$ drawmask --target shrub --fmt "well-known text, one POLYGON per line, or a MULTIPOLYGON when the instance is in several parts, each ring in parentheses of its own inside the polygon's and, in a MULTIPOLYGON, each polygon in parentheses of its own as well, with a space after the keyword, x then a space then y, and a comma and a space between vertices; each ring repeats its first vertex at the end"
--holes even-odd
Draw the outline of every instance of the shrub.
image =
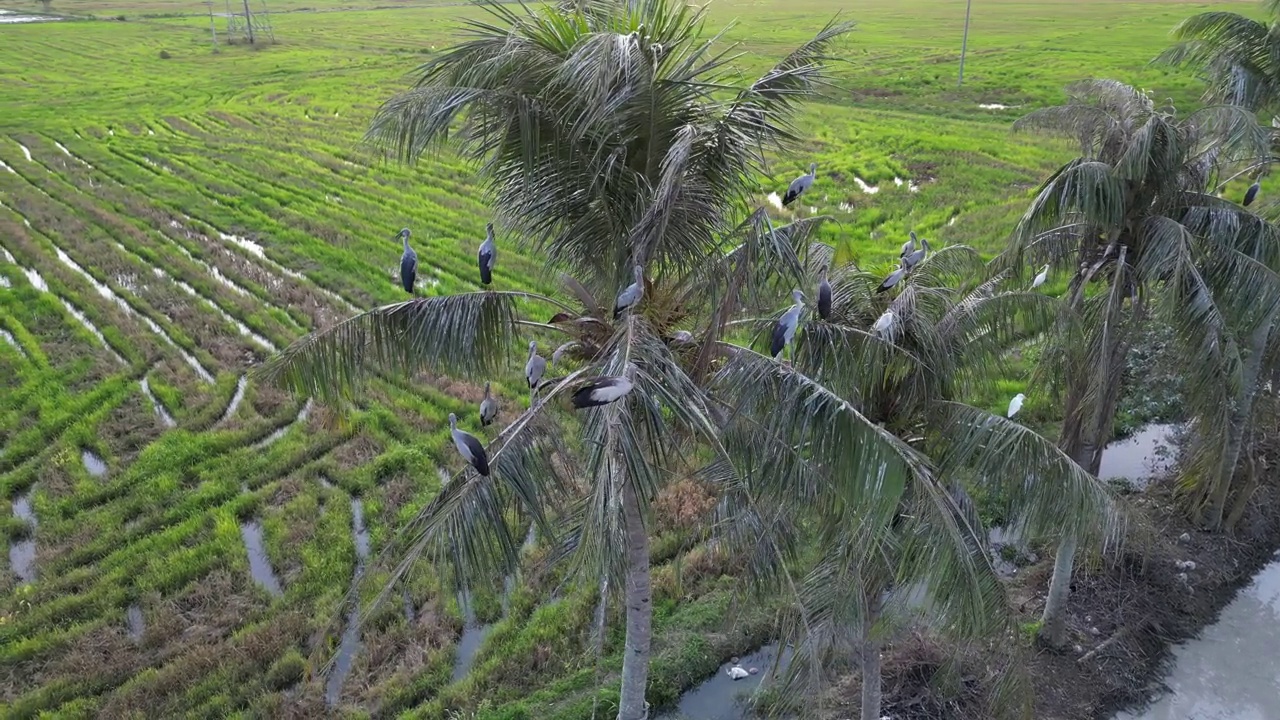
POLYGON ((306 661, 297 649, 290 649, 273 663, 267 673, 267 683, 273 690, 282 690, 295 684, 303 677, 306 667, 306 661))

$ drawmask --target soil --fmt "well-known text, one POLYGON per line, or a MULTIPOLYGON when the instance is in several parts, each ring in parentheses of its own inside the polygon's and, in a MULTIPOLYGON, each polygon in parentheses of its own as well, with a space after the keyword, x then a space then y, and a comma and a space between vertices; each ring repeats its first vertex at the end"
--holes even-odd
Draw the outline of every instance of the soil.
MULTIPOLYGON (((1132 510, 1130 539, 1117 555, 1077 563, 1068 610, 1069 645, 1061 652, 1031 646, 1025 634, 1012 654, 998 643, 987 649, 956 648, 934 638, 912 633, 884 651, 882 714, 894 720, 977 720, 1008 716, 1050 720, 1110 720, 1118 710, 1140 707, 1158 695, 1175 645, 1191 638, 1208 625, 1262 567, 1273 560, 1280 545, 1280 490, 1267 484, 1258 489, 1233 535, 1204 532, 1191 522, 1174 498, 1173 480, 1166 480, 1128 498, 1132 510), (1014 663, 1028 682, 1027 712, 1022 716, 1016 696, 995 700, 1002 679, 1014 663)), ((1007 592, 1020 628, 1039 621, 1053 563, 1051 548, 1039 548, 1038 561, 1019 570, 1007 583, 1007 592)), ((834 687, 824 719, 858 718, 859 684, 855 674, 834 687)))

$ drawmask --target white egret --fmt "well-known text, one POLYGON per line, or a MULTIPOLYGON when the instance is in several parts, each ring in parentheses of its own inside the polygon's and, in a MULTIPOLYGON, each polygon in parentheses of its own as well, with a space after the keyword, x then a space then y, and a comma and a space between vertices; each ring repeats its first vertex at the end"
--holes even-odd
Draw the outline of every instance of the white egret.
POLYGON ((1008 407, 1007 415, 1008 419, 1014 417, 1020 410, 1022 407, 1026 396, 1022 393, 1017 393, 1011 400, 1008 407))

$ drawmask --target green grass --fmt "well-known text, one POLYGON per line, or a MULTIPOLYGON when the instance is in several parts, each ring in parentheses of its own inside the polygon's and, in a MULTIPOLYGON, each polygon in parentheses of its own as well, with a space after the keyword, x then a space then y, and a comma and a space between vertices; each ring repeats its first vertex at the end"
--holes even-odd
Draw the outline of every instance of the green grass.
MULTIPOLYGON (((375 555, 399 525, 439 489, 438 467, 458 468, 443 423, 449 411, 470 415, 480 389, 455 382, 376 380, 353 415, 335 425, 318 413, 294 425, 301 403, 252 382, 235 412, 224 418, 240 377, 269 353, 246 330, 277 347, 366 307, 398 300, 396 229, 410 225, 422 260, 421 293, 440 294, 478 289, 473 254, 488 215, 469 166, 448 154, 411 168, 380 163, 359 142, 372 111, 475 10, 441 3, 412 3, 390 9, 289 0, 271 3, 277 45, 209 47, 208 17, 153 0, 58 0, 54 10, 111 20, 0 26, 0 215, 0 246, 44 285, 0 255, 0 324, 19 347, 0 342, 0 491, 6 503, 31 487, 38 528, 4 516, 3 533, 11 539, 35 532, 39 578, 19 589, 11 572, 0 572, 0 656, 12 669, 0 691, 5 716, 270 716, 323 713, 323 663, 337 646, 343 597, 355 566, 349 498, 361 497, 375 555), (276 599, 251 582, 239 522, 260 520, 268 557, 286 592, 276 599), (148 625, 140 643, 126 637, 123 616, 136 603, 148 625), (107 461, 109 475, 92 479, 79 459, 86 447, 107 461), (143 378, 178 428, 165 429, 138 383, 143 378), (281 427, 286 433, 267 447, 253 447, 281 427)), ((988 255, 998 250, 1037 184, 1070 154, 1066 145, 1010 132, 1019 113, 1061 101, 1063 85, 1083 77, 1114 77, 1143 87, 1183 108, 1195 104, 1195 78, 1148 66, 1178 19, 1214 6, 1176 2, 975 3, 965 86, 955 85, 964 2, 872 0, 844 13, 860 23, 841 48, 837 85, 800 118, 807 147, 794 157, 775 158, 764 187, 780 190, 812 160, 819 163, 818 181, 796 212, 832 215, 821 236, 866 268, 887 268, 909 229, 942 244, 969 243, 988 255)), ((545 604, 557 577, 539 574, 536 549, 525 564, 532 586, 518 591, 463 682, 449 683, 461 617, 433 568, 419 568, 405 585, 417 613, 411 625, 394 601, 370 618, 342 703, 353 714, 439 718, 463 708, 485 718, 584 718, 597 698, 607 713, 620 664, 621 633, 613 621, 598 667, 589 649, 594 597, 582 589, 545 604)), ((666 701, 767 634, 767 617, 733 612, 728 572, 680 556, 678 533, 656 541, 654 700, 666 701)), ((753 72, 810 35, 843 5, 825 1, 737 0, 712 4, 711 24, 729 24, 744 72, 753 72)), ((548 291, 554 283, 538 260, 507 249, 495 275, 500 287, 548 291)), ((998 410, 1026 386, 1026 357, 979 403, 998 410)), ((1029 392, 1024 417, 1051 428, 1055 411, 1029 392)), ((494 383, 509 409, 526 402, 514 373, 494 383)), ((478 609, 487 620, 501 615, 495 592, 479 592, 478 609)), ((372 592, 386 574, 375 570, 365 589, 372 592)))

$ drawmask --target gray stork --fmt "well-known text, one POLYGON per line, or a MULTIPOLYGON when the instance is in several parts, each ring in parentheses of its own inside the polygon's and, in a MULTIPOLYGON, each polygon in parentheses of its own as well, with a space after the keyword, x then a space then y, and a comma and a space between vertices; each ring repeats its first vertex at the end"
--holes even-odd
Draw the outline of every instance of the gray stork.
POLYGON ((584 386, 575 392, 572 398, 572 403, 575 409, 582 409, 609 404, 621 398, 631 391, 633 387, 633 383, 625 377, 617 376, 601 376, 590 379, 584 386))
POLYGON ((547 363, 546 359, 537 354, 537 345, 536 341, 531 341, 529 345, 529 357, 525 367, 525 375, 528 385, 531 390, 536 389, 546 369, 547 363))
POLYGON ((633 272, 634 282, 623 290, 616 298, 613 316, 615 320, 619 318, 622 312, 637 305, 643 296, 643 267, 635 264, 633 272))
POLYGON ((486 238, 480 246, 478 254, 478 263, 482 285, 490 285, 492 281, 492 272, 496 259, 496 249, 493 232, 493 223, 489 222, 486 226, 486 238))
POLYGON ((811 187, 816 177, 816 163, 811 163, 808 174, 803 175, 792 181, 782 201, 784 207, 790 204, 811 187))
POLYGON ((793 299, 795 303, 780 319, 773 330, 770 349, 771 354, 774 359, 778 359, 785 347, 793 342, 803 308, 804 294, 797 288, 793 293, 793 299))
POLYGON ((903 243, 901 247, 900 258, 904 258, 909 255, 914 251, 917 238, 914 231, 909 231, 909 240, 903 243))
POLYGON ((491 384, 486 381, 484 398, 480 404, 479 411, 482 426, 487 426, 493 422, 497 415, 499 410, 499 406, 497 402, 491 395, 491 384))
POLYGON ((1050 265, 1046 263, 1035 277, 1031 285, 1030 289, 1034 290, 1046 282, 1049 273, 1050 265))
POLYGON ((827 321, 830 318, 832 306, 832 289, 828 279, 828 265, 822 265, 820 281, 818 287, 818 298, 817 305, 820 318, 827 321))
POLYGON ((908 269, 905 258, 900 261, 900 266, 886 277, 877 289, 876 293, 882 293, 889 290, 900 282, 907 272, 908 269))
POLYGON ((398 237, 403 241, 403 252, 400 267, 401 282, 406 292, 413 294, 418 264, 417 253, 409 246, 409 240, 411 233, 407 227, 399 232, 398 237))
POLYGON ((1260 190, 1260 182, 1255 181, 1248 189, 1244 197, 1243 206, 1247 207, 1255 200, 1260 190))
POLYGON ((904 267, 909 270, 912 269, 923 261, 927 255, 929 250, 929 245, 927 239, 921 239, 921 248, 914 251, 909 254, 903 259, 904 267))
POLYGON ((452 438, 457 449, 466 462, 472 466, 481 476, 488 477, 490 473, 487 454, 483 445, 476 437, 464 431, 457 429, 457 419, 456 414, 450 412, 449 419, 452 438))

